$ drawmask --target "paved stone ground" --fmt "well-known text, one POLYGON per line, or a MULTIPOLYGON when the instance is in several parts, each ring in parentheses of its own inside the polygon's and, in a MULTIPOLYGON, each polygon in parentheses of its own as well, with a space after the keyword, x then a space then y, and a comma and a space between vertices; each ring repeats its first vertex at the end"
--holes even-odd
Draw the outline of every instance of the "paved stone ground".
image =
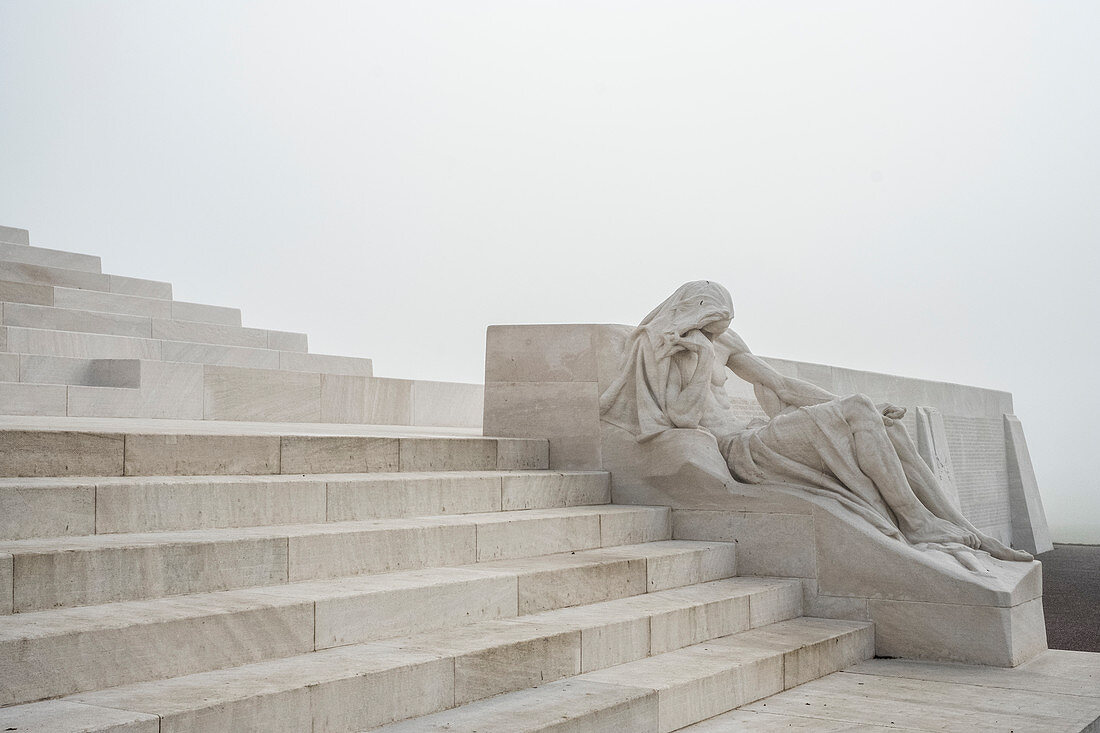
POLYGON ((1100 652, 1100 546, 1056 544, 1054 550, 1037 556, 1043 564, 1044 608, 1049 648, 1057 649, 1100 652))

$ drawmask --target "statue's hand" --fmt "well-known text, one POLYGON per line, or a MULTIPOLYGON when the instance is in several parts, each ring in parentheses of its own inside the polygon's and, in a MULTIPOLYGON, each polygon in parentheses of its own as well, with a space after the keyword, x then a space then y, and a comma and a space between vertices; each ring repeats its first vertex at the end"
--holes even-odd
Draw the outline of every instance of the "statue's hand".
POLYGON ((907 411, 905 407, 899 407, 887 402, 879 404, 876 406, 878 410, 884 417, 896 420, 903 418, 907 411))

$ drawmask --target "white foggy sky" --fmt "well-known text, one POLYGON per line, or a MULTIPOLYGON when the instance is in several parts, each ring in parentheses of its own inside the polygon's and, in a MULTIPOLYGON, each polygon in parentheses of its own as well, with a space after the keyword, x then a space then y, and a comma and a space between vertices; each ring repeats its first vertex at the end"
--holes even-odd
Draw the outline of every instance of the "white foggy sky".
POLYGON ((1100 272, 1100 4, 1093 2, 387 2, 201 2, 0 0, 0 224, 29 228, 34 245, 100 254, 107 272, 172 281, 177 299, 242 307, 246 325, 308 332, 311 352, 372 356, 379 376, 481 382, 485 326, 513 322, 635 322, 685 279, 714 278, 730 287, 739 313, 733 327, 761 354, 1012 390, 1053 525, 1085 524, 1100 542, 1100 453, 1095 444, 1100 272))

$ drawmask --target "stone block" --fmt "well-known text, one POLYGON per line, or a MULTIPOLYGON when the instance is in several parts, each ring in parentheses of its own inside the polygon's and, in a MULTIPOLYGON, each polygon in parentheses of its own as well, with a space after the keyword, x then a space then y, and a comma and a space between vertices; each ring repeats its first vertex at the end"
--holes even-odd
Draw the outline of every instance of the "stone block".
POLYGON ((334 478, 327 483, 327 520, 341 521, 396 517, 491 512, 501 510, 500 477, 486 474, 467 474, 457 473, 444 475, 430 474, 404 473, 395 475, 383 475, 345 479, 334 478))
POLYGON ((626 545, 671 539, 672 534, 671 519, 671 510, 666 507, 623 507, 610 506, 602 508, 600 515, 600 535, 601 547, 626 545))
POLYGON ((1046 634, 1041 597, 1010 607, 979 606, 943 603, 929 603, 870 599, 869 604, 871 619, 875 623, 876 653, 880 656, 943 660, 1003 667, 1013 667, 1027 661, 1046 649, 1046 634))
POLYGON ((647 609, 625 608, 619 600, 561 609, 516 618, 516 623, 528 624, 534 627, 552 627, 579 631, 581 636, 581 671, 586 672, 617 665, 646 657, 650 653, 649 634, 650 616, 647 609))
POLYGON ((188 533, 148 535, 105 535, 43 540, 25 540, 0 546, 14 555, 14 605, 16 613, 63 607, 108 603, 119 601, 281 583, 287 580, 287 542, 285 538, 212 535, 203 532, 225 532, 219 529, 188 533))
POLYGON ((325 521, 326 487, 324 481, 261 480, 248 477, 155 478, 145 479, 99 480, 95 492, 95 533, 153 532, 207 528, 259 526, 325 521))
POLYGON ((511 691, 543 684, 578 674, 581 668, 580 632, 560 625, 548 624, 539 625, 505 620, 462 627, 386 643, 398 648, 428 651, 454 657, 454 704, 459 705, 511 691))
POLYGON ((663 607, 658 607, 650 619, 650 654, 661 654, 746 630, 750 627, 750 609, 752 601, 752 592, 743 590, 735 585, 712 585, 681 588, 674 592, 662 593, 663 607))
POLYGON ((494 382, 486 384, 484 434, 502 437, 536 437, 549 439, 551 467, 558 469, 600 469, 598 391, 594 382, 494 382))
POLYGON ((321 375, 314 374, 222 366, 206 365, 204 369, 204 419, 279 422, 321 422, 321 375))
POLYGON ((239 327, 216 324, 172 320, 152 319, 152 338, 174 341, 192 342, 264 349, 268 349, 268 332, 261 329, 239 327))
POLYGON ((479 429, 482 424, 484 397, 484 385, 416 380, 412 384, 413 424, 420 426, 474 427, 479 429))
POLYGON ((44 384, 55 384, 129 388, 139 388, 141 384, 141 365, 138 359, 82 359, 26 354, 10 356, 18 358, 20 381, 44 384))
POLYGON ((172 296, 172 287, 170 283, 116 275, 109 275, 109 291, 113 293, 171 300, 172 296))
POLYGON ((368 358, 351 357, 283 351, 279 355, 279 368, 290 371, 300 371, 327 374, 369 377, 373 376, 372 360, 368 358))
POLYGON ((310 706, 313 712, 312 731, 340 731, 363 730, 395 721, 436 712, 452 706, 455 701, 456 680, 453 661, 431 653, 415 654, 404 652, 388 655, 379 649, 351 647, 346 650, 331 650, 346 659, 346 667, 340 677, 311 687, 310 706))
POLYGON ((582 605, 646 593, 646 561, 644 557, 626 558, 609 556, 605 554, 579 552, 565 556, 545 556, 484 563, 487 569, 512 572, 518 574, 518 607, 520 616, 541 611, 582 605))
POLYGON ((7 481, 0 481, 0 540, 15 540, 33 537, 44 537, 94 534, 96 530, 96 494, 94 483, 76 482, 66 483, 35 481, 7 481))
MULTIPOLYGON (((127 434, 125 438, 125 476, 185 475, 259 475, 280 473, 280 436, 244 435, 165 434, 127 434)), ((92 473, 84 475, 118 475, 106 473, 92 473)))
POLYGON ((50 306, 54 304, 54 287, 46 285, 0 280, 0 301, 8 303, 25 303, 50 306))
POLYGON ((64 385, 38 384, 12 382, 0 382, 0 414, 9 415, 65 416, 67 412, 67 390, 64 385))
POLYGON ((7 349, 11 352, 78 358, 139 359, 159 360, 161 356, 161 342, 153 340, 134 337, 13 327, 7 327, 7 349))
POLYGON ((177 341, 158 341, 161 347, 164 361, 194 363, 262 369, 279 369, 280 352, 271 350, 177 341))
POLYGON ((171 301, 168 313, 156 317, 177 320, 205 323, 210 323, 237 327, 241 327, 241 310, 234 308, 177 301, 171 301))
POLYGON ((411 425, 413 416, 412 395, 413 381, 327 374, 321 374, 321 418, 323 422, 389 425, 411 425))
POLYGON ((0 261, 0 280, 46 285, 106 291, 110 290, 108 275, 27 263, 0 261))
POLYGON ((550 465, 548 440, 540 439, 508 439, 502 438, 497 440, 497 467, 501 470, 543 470, 548 469, 550 465))
POLYGON ((501 504, 504 511, 604 504, 610 503, 610 476, 607 472, 535 473, 518 472, 502 476, 501 504))
POLYGON ((29 245, 29 230, 4 226, 0 226, 0 242, 11 243, 21 245, 29 245))
POLYGON ((497 450, 497 441, 483 438, 400 438, 400 471, 477 471, 496 470, 498 465, 497 450))
POLYGON ((53 700, 0 710, 0 724, 4 730, 33 733, 161 733, 160 721, 156 715, 71 702, 62 700, 53 700))
POLYGON ((582 682, 569 679, 480 701, 425 717, 393 724, 381 729, 377 733, 431 733, 447 731, 477 731, 481 733, 534 733, 548 731, 555 733, 589 733, 593 731, 620 731, 632 733, 657 733, 657 696, 650 691, 592 682, 582 682))
POLYGON ((313 606, 310 602, 265 598, 262 606, 251 603, 246 592, 236 596, 220 594, 156 601, 143 601, 16 615, 0 634, 0 675, 9 682, 0 692, 0 701, 7 705, 144 681, 166 678, 308 652, 314 648, 313 606), (201 639, 202 643, 180 642, 201 639))
POLYGON ((16 382, 20 381, 20 354, 0 353, 0 382, 16 382))
POLYGON ((0 433, 0 455, 5 455, 5 461, 0 466, 0 474, 7 476, 119 476, 123 473, 124 436, 113 434, 89 433, 62 431, 36 431, 4 430, 0 433))
POLYGON ((735 548, 732 543, 710 543, 679 541, 665 541, 658 543, 649 543, 633 546, 613 547, 606 553, 614 556, 641 557, 646 559, 646 592, 654 592, 687 585, 728 578, 737 574, 735 548))
POLYGON ((281 473, 288 474, 393 472, 399 470, 399 440, 394 438, 359 436, 314 436, 299 435, 281 437, 281 473))
POLYGON ((599 326, 550 324, 550 325, 490 326, 487 331, 485 384, 493 382, 593 382, 597 380, 596 347, 599 326))
POLYGON ((1004 419, 1006 443, 1008 478, 1013 546, 1034 554, 1044 553, 1054 549, 1034 471, 1024 436, 1021 422, 1016 416, 1005 414, 1004 419))
POLYGON ((596 548, 600 546, 600 515, 596 513, 580 514, 554 514, 550 512, 563 510, 533 510, 518 516, 487 517, 477 523, 477 562, 500 559, 527 557, 553 553, 596 548))
POLYGON ((143 338, 151 338, 151 319, 145 317, 17 303, 7 303, 3 311, 3 321, 6 325, 40 329, 116 335, 143 338))
POLYGON ((29 246, 25 243, 11 243, 0 241, 0 260, 41 265, 65 269, 97 273, 101 272, 101 259, 97 256, 29 246))
POLYGON ((0 616, 9 615, 14 613, 14 570, 13 555, 6 553, 0 553, 0 616))
POLYGON ((321 529, 312 529, 289 536, 289 576, 291 581, 339 577, 368 573, 378 573, 417 568, 451 566, 475 562, 475 527, 474 523, 452 524, 427 520, 390 520, 384 525, 372 523, 330 525, 321 529))
POLYGON ((803 608, 807 616, 822 618, 857 620, 866 621, 871 621, 868 599, 842 596, 832 596, 820 594, 816 580, 803 578, 803 608))
POLYGON ((449 568, 340 579, 340 593, 316 599, 316 648, 326 648, 459 626, 477 622, 514 616, 516 612, 517 583, 515 577, 509 574, 459 568, 449 568), (431 614, 423 611, 431 607, 431 614))
POLYGON ((813 517, 807 515, 754 512, 728 512, 697 510, 675 510, 673 514, 673 536, 679 539, 712 540, 737 543, 739 574, 746 575, 793 577, 816 577, 813 517))
POLYGON ((70 417, 129 417, 201 420, 203 407, 202 380, 202 367, 198 365, 158 362, 142 362, 140 368, 142 385, 139 389, 106 387, 70 386, 68 392, 68 412, 70 417))
POLYGON ((92 290, 58 287, 54 289, 53 302, 46 304, 69 309, 123 314, 151 318, 172 318, 173 301, 92 290))
POLYGON ((308 352, 308 334, 300 333, 267 330, 267 348, 280 351, 304 353, 308 352))

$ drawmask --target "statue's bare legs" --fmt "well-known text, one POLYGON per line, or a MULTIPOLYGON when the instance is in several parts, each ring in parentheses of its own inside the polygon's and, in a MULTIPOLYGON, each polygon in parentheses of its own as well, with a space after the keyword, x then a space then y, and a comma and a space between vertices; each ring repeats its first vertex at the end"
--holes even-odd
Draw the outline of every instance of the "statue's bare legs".
POLYGON ((903 534, 913 543, 956 543, 977 549, 983 544, 977 533, 970 530, 967 525, 960 525, 935 515, 914 492, 907 478, 905 468, 884 424, 883 417, 870 399, 860 394, 843 398, 839 401, 844 415, 852 430, 856 459, 861 469, 875 484, 886 503, 895 514, 903 534))

